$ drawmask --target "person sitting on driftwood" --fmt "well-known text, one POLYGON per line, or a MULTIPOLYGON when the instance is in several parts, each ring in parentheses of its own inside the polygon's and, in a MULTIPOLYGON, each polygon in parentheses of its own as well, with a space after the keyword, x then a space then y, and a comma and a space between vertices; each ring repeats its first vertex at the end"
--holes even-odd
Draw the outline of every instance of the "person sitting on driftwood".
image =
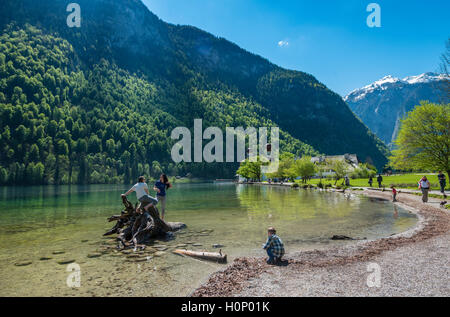
POLYGON ((283 243, 281 239, 276 235, 276 231, 274 227, 269 227, 268 230, 268 238, 266 242, 263 246, 263 249, 265 249, 269 258, 267 261, 268 264, 277 264, 281 263, 281 259, 285 252, 283 243))
POLYGON ((145 177, 141 175, 138 179, 138 183, 135 184, 129 191, 124 194, 120 195, 123 196, 128 196, 132 191, 136 192, 137 200, 141 203, 141 207, 143 207, 144 211, 147 212, 151 205, 156 206, 158 202, 159 201, 151 196, 150 196, 147 184, 145 182, 145 177))

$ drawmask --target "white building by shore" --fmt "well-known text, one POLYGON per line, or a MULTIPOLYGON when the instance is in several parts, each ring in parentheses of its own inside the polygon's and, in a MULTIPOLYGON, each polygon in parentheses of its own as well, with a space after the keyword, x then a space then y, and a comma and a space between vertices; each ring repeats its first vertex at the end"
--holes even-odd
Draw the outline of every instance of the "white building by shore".
MULTIPOLYGON (((360 163, 356 154, 345 154, 341 155, 323 156, 312 157, 310 161, 316 164, 327 164, 333 162, 331 161, 340 160, 346 162, 349 166, 349 172, 351 172, 358 167, 360 163)), ((321 176, 325 177, 334 175, 334 171, 330 169, 323 172, 321 176)), ((320 176, 318 172, 315 176, 320 176)))

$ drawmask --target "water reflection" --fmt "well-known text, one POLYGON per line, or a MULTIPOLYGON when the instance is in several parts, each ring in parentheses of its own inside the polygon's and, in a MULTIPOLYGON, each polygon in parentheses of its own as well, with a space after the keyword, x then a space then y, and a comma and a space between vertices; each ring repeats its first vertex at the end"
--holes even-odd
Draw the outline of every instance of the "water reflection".
POLYGON ((286 220, 295 219, 300 220, 318 217, 339 218, 348 216, 360 207, 361 201, 359 197, 352 195, 351 197, 333 193, 308 190, 294 190, 290 188, 281 187, 255 186, 238 185, 236 189, 241 205, 245 208, 250 215, 254 217, 260 216, 265 218, 269 214, 276 214, 286 220))

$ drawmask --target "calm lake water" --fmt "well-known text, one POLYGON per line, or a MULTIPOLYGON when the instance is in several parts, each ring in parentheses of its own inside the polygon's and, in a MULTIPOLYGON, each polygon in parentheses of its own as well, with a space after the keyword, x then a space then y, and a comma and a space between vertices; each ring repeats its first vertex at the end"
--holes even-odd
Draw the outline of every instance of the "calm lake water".
MULTIPOLYGON (((168 241, 155 241, 155 245, 167 250, 157 256, 143 254, 145 261, 137 263, 131 255, 112 250, 96 258, 89 258, 88 254, 102 252, 109 246, 114 246, 114 237, 101 237, 113 225, 105 220, 111 215, 119 214, 122 209, 120 194, 127 190, 129 186, 106 185, 82 186, 0 187, 0 296, 185 296, 206 280, 209 274, 224 266, 180 256, 171 253, 178 245, 187 243, 189 249, 214 251, 212 244, 222 244, 230 262, 236 257, 245 255, 264 256, 261 245, 265 242, 267 226, 275 226, 283 240, 288 253, 294 251, 337 246, 346 242, 331 242, 330 237, 336 234, 373 239, 404 231, 413 226, 417 220, 413 214, 385 201, 378 201, 362 196, 276 187, 227 184, 176 184, 168 193, 167 220, 185 222, 188 227, 175 235, 175 239, 168 241), (66 271, 68 265, 57 263, 73 260, 81 267, 81 288, 69 288, 65 282, 70 273, 66 271), (32 263, 25 266, 16 266, 27 262, 32 263)), ((130 200, 135 201, 134 193, 130 200)))

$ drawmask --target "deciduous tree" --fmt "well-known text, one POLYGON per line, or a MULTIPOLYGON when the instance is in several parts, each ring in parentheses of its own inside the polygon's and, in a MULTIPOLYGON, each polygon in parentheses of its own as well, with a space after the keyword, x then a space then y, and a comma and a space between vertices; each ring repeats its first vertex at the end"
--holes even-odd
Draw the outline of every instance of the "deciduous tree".
POLYGON ((416 106, 401 123, 399 134, 395 142, 396 148, 390 158, 391 165, 398 169, 405 169, 421 171, 434 171, 439 170, 446 171, 450 178, 450 166, 449 162, 450 150, 450 104, 440 105, 427 102, 422 102, 420 106, 416 106))

